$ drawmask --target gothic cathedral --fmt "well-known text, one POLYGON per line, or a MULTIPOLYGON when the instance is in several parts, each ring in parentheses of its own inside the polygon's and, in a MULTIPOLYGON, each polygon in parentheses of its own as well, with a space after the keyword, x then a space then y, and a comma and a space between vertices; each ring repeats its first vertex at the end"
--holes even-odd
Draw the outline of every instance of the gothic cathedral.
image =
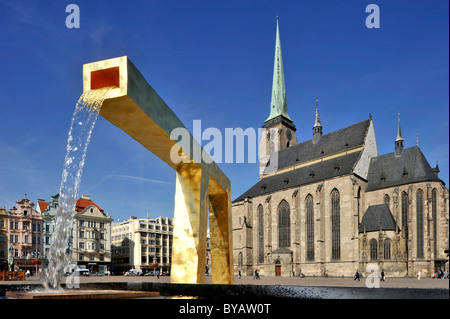
POLYGON ((415 276, 419 270, 425 277, 439 270, 448 270, 448 255, 443 251, 449 248, 449 190, 438 176, 439 166, 432 168, 418 146, 404 149, 400 126, 400 113, 398 117, 397 135, 392 153, 379 156, 372 117, 330 133, 322 134, 317 98, 312 139, 298 143, 296 136, 296 128, 287 111, 285 84, 278 23, 277 17, 277 24, 272 95, 269 116, 264 123, 265 132, 260 140, 260 177, 257 183, 232 202, 233 237, 235 271, 250 276, 256 269, 264 276, 296 276, 302 273, 307 276, 352 276, 357 268, 364 274, 368 266, 376 266, 388 276, 415 276))

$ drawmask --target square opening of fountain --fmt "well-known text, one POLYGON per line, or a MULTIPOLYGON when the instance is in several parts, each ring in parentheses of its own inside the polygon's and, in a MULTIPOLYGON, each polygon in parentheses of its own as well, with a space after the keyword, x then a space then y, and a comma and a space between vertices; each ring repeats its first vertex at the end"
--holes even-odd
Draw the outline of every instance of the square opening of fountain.
POLYGON ((110 68, 104 69, 91 72, 91 90, 99 89, 102 88, 106 87, 115 86, 120 87, 120 74, 119 67, 112 67, 110 68))

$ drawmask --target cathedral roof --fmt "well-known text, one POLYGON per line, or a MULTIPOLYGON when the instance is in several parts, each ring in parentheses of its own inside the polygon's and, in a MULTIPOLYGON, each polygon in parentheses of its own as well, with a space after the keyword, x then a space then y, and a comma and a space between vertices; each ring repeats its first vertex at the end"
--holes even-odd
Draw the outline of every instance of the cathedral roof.
POLYGON ((407 184, 426 181, 435 181, 442 182, 442 181, 431 167, 422 152, 418 146, 414 146, 403 150, 400 155, 396 155, 395 152, 372 158, 369 167, 368 182, 366 191, 370 191, 407 184))
POLYGON ((327 179, 352 173, 355 164, 360 157, 361 151, 353 152, 342 156, 319 162, 306 166, 291 170, 278 174, 268 176, 262 179, 247 191, 232 202, 238 202, 243 200, 248 197, 252 198, 258 196, 275 192, 281 190, 300 186, 312 183, 316 183, 327 179))
POLYGON ((396 230, 397 225, 393 216, 387 204, 381 204, 369 206, 364 215, 361 221, 359 228, 359 233, 374 231, 385 230, 396 230))
MULTIPOLYGON (((318 142, 314 144, 312 139, 284 149, 274 153, 271 156, 270 162, 273 162, 273 157, 278 155, 278 170, 325 157, 342 152, 350 150, 363 145, 365 140, 366 134, 370 124, 370 119, 369 119, 341 129, 340 129, 322 136, 318 142)), ((264 172, 266 174, 271 173, 267 167, 264 172)))

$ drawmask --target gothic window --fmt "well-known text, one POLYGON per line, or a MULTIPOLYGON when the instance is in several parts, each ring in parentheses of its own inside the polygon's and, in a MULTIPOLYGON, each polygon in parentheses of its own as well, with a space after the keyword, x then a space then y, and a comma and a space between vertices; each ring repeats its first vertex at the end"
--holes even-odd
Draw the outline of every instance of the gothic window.
POLYGON ((243 265, 243 256, 242 252, 239 252, 238 257, 238 267, 242 267, 243 265))
POLYGON ((260 263, 264 263, 264 233, 263 206, 259 205, 257 210, 258 218, 258 262, 260 263))
POLYGON ((402 198, 401 196, 402 204, 401 208, 402 212, 402 230, 405 238, 408 238, 408 210, 409 200, 408 196, 406 192, 402 192, 402 198))
POLYGON ((278 207, 278 238, 279 248, 284 247, 290 247, 290 210, 288 202, 284 200, 282 200, 278 207))
POLYGON ((384 199, 384 203, 388 205, 389 207, 390 205, 390 196, 387 194, 385 194, 384 199))
POLYGON ((314 213, 313 198, 311 194, 309 194, 306 198, 305 202, 306 220, 306 258, 309 262, 314 260, 314 213))
POLYGON ((384 242, 384 259, 386 260, 390 260, 391 258, 391 241, 390 239, 386 239, 384 242))
POLYGON ((336 260, 340 260, 340 197, 338 189, 334 189, 331 193, 331 203, 332 207, 331 214, 332 238, 332 259, 336 260))
POLYGON ((433 228, 434 248, 434 253, 436 259, 438 253, 437 250, 437 221, 438 223, 437 216, 437 191, 438 190, 434 189, 432 191, 432 210, 433 228))
POLYGON ((423 191, 419 188, 416 195, 416 214, 417 214, 416 218, 417 222, 417 258, 422 258, 424 257, 424 253, 423 240, 424 240, 423 236, 423 191))
POLYGON ((371 239, 369 243, 370 249, 370 260, 377 260, 378 258, 378 252, 377 245, 378 247, 377 240, 375 239, 371 239))

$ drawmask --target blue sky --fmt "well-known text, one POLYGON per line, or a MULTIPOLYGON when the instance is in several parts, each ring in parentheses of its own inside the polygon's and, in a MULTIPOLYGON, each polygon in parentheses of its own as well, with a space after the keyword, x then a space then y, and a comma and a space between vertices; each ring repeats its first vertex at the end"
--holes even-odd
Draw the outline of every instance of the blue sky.
MULTIPOLYGON (((152 86, 191 131, 194 119, 202 120, 202 128, 215 127, 224 132, 225 128, 258 128, 269 115, 277 13, 280 17, 280 33, 286 84, 288 111, 296 126, 299 141, 311 140, 315 109, 315 96, 319 97, 320 116, 324 134, 367 119, 372 113, 379 153, 384 154, 394 151, 397 125, 397 111, 401 112, 401 124, 405 147, 413 147, 419 134, 419 145, 433 168, 438 160, 441 177, 448 187, 449 175, 449 34, 448 1, 320 0, 284 1, 255 0, 237 1, 76 1, 2 1, 0 9, 0 207, 12 208, 24 195, 36 202, 38 198, 49 200, 59 189, 68 131, 75 104, 82 92, 82 64, 127 55, 152 86), (65 7, 72 2, 80 7, 80 29, 67 29, 65 7), (380 29, 367 29, 365 7, 372 2, 380 7, 380 29)), ((91 138, 79 194, 87 194, 113 218, 173 216, 175 172, 119 129, 100 117, 91 138)), ((258 181, 258 164, 235 164, 219 164, 231 180, 233 200, 258 181)))

